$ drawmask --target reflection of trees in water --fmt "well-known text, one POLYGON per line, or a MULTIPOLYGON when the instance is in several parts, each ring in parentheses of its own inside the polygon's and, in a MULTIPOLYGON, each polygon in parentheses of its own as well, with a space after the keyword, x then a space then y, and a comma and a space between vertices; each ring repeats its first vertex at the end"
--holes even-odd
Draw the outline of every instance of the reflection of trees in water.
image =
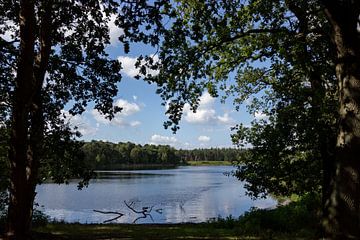
MULTIPOLYGON (((148 217, 154 222, 154 220, 151 214, 152 211, 154 207, 154 205, 150 206, 151 207, 146 206, 141 208, 141 210, 139 210, 135 209, 135 201, 132 201, 128 203, 125 200, 124 202, 125 206, 133 212, 137 214, 139 214, 141 215, 132 222, 135 223, 140 219, 144 219, 148 217)), ((115 217, 104 221, 103 223, 108 223, 116 220, 120 218, 126 214, 120 212, 114 211, 108 211, 92 210, 95 212, 103 214, 106 214, 119 215, 115 217)), ((162 209, 161 208, 153 210, 159 214, 162 214, 162 209)))

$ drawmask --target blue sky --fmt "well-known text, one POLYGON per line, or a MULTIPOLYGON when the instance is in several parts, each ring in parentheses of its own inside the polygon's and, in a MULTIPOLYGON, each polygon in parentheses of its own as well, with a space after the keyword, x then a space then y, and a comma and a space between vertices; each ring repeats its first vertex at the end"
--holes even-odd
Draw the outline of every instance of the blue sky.
MULTIPOLYGON (((167 144, 179 149, 180 148, 186 149, 218 147, 232 147, 230 135, 231 133, 230 128, 236 124, 242 123, 248 126, 252 120, 264 118, 265 114, 257 113, 253 116, 246 113, 246 106, 241 106, 239 112, 236 111, 230 99, 225 104, 221 104, 219 99, 212 98, 206 91, 202 96, 199 107, 196 113, 190 112, 190 107, 186 105, 184 109, 183 119, 180 124, 180 130, 174 135, 170 129, 164 130, 163 123, 167 120, 165 107, 161 105, 162 101, 160 97, 155 94, 156 86, 147 83, 141 80, 137 80, 133 77, 138 73, 134 66, 137 56, 149 54, 154 54, 156 50, 143 44, 131 45, 130 54, 124 54, 122 45, 118 42, 117 37, 122 34, 122 30, 116 27, 114 23, 115 17, 114 15, 109 22, 110 36, 111 45, 108 46, 107 51, 111 58, 119 60, 122 64, 122 80, 119 84, 119 91, 114 103, 123 108, 122 112, 116 115, 112 121, 108 121, 96 111, 92 109, 90 104, 86 112, 79 116, 70 116, 65 109, 64 114, 68 116, 69 121, 72 126, 77 126, 82 135, 82 139, 87 141, 92 140, 99 140, 115 142, 125 142, 129 141, 140 144, 167 144)), ((1 36, 8 40, 12 40, 12 36, 10 30, 1 36)))
POLYGON ((206 92, 202 95, 199 108, 196 113, 191 112, 189 105, 184 107, 184 114, 180 126, 180 130, 174 135, 170 129, 165 130, 162 123, 167 120, 165 113, 166 109, 161 104, 162 100, 159 96, 155 94, 156 86, 134 78, 138 71, 134 66, 137 57, 141 54, 152 54, 156 50, 144 45, 131 45, 130 54, 124 54, 122 50, 122 46, 115 38, 121 34, 121 30, 117 28, 114 24, 110 23, 111 46, 106 49, 112 58, 117 59, 122 63, 122 80, 119 86, 119 91, 114 103, 123 108, 122 112, 116 115, 112 121, 108 121, 95 110, 89 108, 83 115, 71 117, 70 121, 73 126, 78 126, 78 130, 82 133, 82 140, 99 140, 115 142, 124 142, 129 141, 140 144, 167 144, 177 148, 189 149, 198 148, 221 147, 232 147, 230 136, 231 133, 230 128, 236 124, 241 123, 247 125, 255 118, 260 118, 264 117, 261 113, 254 116, 249 115, 246 111, 246 107, 242 106, 239 112, 235 111, 231 101, 229 100, 224 104, 220 104, 220 99, 213 98, 206 92))

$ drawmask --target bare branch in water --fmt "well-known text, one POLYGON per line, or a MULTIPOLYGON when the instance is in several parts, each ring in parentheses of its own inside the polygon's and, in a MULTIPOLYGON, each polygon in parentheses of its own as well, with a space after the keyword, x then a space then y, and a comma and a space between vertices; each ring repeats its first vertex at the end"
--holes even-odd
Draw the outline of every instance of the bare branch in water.
POLYGON ((111 211, 107 211, 93 210, 95 212, 105 214, 114 214, 119 215, 115 217, 104 221, 103 223, 106 223, 117 220, 118 219, 123 216, 124 216, 124 214, 120 212, 111 211))

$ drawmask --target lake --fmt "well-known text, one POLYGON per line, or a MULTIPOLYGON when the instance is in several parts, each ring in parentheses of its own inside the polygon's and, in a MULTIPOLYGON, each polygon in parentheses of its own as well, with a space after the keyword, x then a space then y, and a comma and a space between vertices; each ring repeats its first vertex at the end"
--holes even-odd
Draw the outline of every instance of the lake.
POLYGON ((276 201, 270 198, 253 201, 245 195, 244 184, 232 176, 227 176, 223 173, 235 170, 232 166, 187 166, 174 169, 158 170, 118 171, 108 171, 98 172, 98 178, 91 181, 89 187, 77 191, 77 181, 71 182, 67 185, 61 185, 50 183, 46 183, 38 186, 36 200, 42 210, 53 219, 62 220, 69 222, 92 223, 101 223, 118 215, 112 214, 103 214, 95 212, 93 210, 121 212, 125 214, 113 223, 164 223, 201 222, 220 216, 225 217, 231 215, 236 218, 252 207, 263 208, 269 208, 276 205, 276 201), (143 218, 143 215, 135 212, 147 207, 153 207, 149 217, 143 218), (124 201, 130 205, 133 210, 126 206, 124 201))

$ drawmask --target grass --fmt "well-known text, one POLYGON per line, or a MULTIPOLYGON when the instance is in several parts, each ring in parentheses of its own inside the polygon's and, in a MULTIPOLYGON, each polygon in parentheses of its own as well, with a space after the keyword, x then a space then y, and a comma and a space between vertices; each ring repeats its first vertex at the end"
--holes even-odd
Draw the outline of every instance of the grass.
POLYGON ((33 235, 35 239, 44 240, 50 239, 59 240, 72 240, 79 239, 77 240, 113 239, 185 239, 236 239, 240 240, 251 239, 277 239, 281 240, 286 239, 316 239, 307 233, 285 233, 268 231, 264 231, 263 234, 248 234, 244 233, 237 227, 230 228, 218 226, 210 223, 194 224, 148 224, 144 225, 124 224, 109 224, 105 225, 99 224, 60 224, 50 224, 36 229, 33 235))
POLYGON ((252 239, 246 237, 242 238, 238 238, 233 230, 229 229, 211 228, 205 227, 205 225, 191 224, 159 225, 161 224, 149 225, 118 224, 100 225, 62 224, 51 224, 37 229, 36 228, 37 235, 37 239, 66 239, 71 240, 80 239, 78 240, 87 239, 252 239), (42 236, 46 238, 41 238, 42 236))
POLYGON ((228 161, 188 161, 187 164, 191 166, 225 166, 223 165, 229 166, 233 165, 232 162, 228 161))

